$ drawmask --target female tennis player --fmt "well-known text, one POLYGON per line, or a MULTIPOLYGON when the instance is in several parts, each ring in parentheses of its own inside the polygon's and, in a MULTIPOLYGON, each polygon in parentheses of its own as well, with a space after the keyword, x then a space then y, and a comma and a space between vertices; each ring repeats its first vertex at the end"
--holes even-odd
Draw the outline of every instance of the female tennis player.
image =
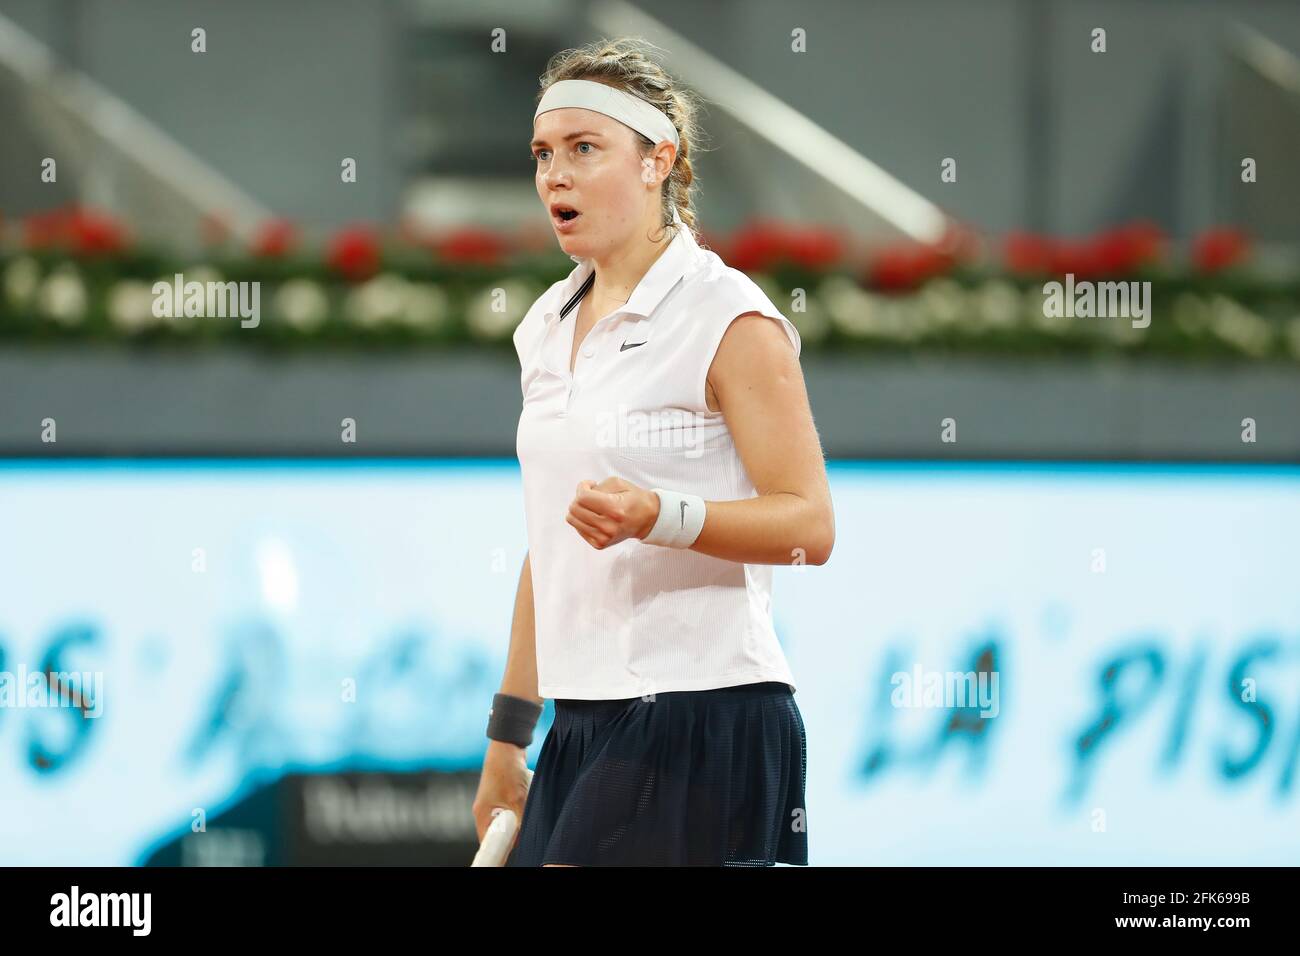
POLYGON ((691 144, 696 138, 694 104, 637 40, 620 39, 562 52, 548 63, 532 129, 536 187, 561 246, 579 265, 533 304, 513 335, 521 365, 522 409, 517 438, 529 549, 519 579, 506 672, 490 713, 488 750, 473 811, 480 841, 500 806, 522 819, 508 866, 689 865, 752 866, 807 863, 806 741, 793 678, 772 624, 772 565, 827 562, 834 543, 834 521, 824 462, 798 361, 800 335, 753 281, 699 245, 693 231, 691 144), (524 754, 547 698, 556 711, 529 787, 524 754))

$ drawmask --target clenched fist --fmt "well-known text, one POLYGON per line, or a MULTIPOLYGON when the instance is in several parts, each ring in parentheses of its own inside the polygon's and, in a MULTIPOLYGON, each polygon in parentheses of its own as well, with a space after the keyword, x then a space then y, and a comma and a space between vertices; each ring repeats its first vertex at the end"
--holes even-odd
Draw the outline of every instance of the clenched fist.
POLYGON ((641 488, 621 478, 611 476, 598 483, 586 479, 578 483, 575 497, 569 507, 566 519, 591 546, 599 550, 633 537, 642 539, 650 532, 659 516, 659 497, 652 491, 641 488))

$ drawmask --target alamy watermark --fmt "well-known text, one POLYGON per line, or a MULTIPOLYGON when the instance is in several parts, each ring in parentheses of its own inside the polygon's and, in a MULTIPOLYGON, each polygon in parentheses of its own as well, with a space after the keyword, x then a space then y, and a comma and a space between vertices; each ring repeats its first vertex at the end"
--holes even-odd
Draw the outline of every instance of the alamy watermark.
POLYGON ((1043 285, 1044 301, 1044 316, 1050 318, 1129 318, 1133 328, 1146 328, 1150 325, 1151 299, 1151 281, 1111 281, 1103 282, 1081 281, 1076 283, 1072 273, 1066 273, 1064 283, 1052 281, 1043 285))
POLYGON ((59 892, 50 897, 50 925, 54 927, 116 927, 131 928, 133 936, 148 936, 151 931, 151 892, 81 892, 80 887, 74 884, 67 893, 59 892))
POLYGON ((152 315, 157 318, 198 317, 239 317, 242 328, 256 328, 260 323, 260 281, 227 282, 215 281, 185 281, 182 273, 176 273, 172 283, 160 279, 152 287, 153 296, 152 315))
POLYGON ((100 717, 103 709, 103 672, 51 672, 39 671, 29 672, 21 664, 18 673, 0 670, 0 708, 79 708, 85 717, 100 717))
POLYGON ((897 708, 979 708, 982 719, 996 717, 1000 711, 999 692, 999 675, 997 671, 925 671, 918 663, 911 672, 899 671, 892 675, 890 683, 894 688, 890 696, 891 705, 897 708))
POLYGON ((594 417, 596 429, 596 445, 601 448, 654 449, 682 449, 686 458, 698 458, 703 452, 703 427, 708 421, 686 409, 671 409, 651 412, 629 411, 627 404, 620 404, 615 412, 606 411, 598 412, 594 417))

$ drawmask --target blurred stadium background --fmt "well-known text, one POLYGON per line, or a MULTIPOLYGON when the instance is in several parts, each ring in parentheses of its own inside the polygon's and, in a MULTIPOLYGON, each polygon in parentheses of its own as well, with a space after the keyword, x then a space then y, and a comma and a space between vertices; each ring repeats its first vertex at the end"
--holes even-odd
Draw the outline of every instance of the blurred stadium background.
POLYGON ((852 3, 391 0, 0 0, 0 864, 468 863, 486 712, 502 672, 525 531, 514 444, 520 397, 511 332, 535 297, 569 270, 534 191, 527 141, 538 79, 550 54, 600 36, 640 35, 665 50, 665 65, 704 99, 708 150, 695 160, 705 240, 761 284, 803 333, 803 364, 836 498, 837 551, 826 567, 777 569, 775 614, 809 732, 809 830, 813 864, 1294 863, 1300 856, 1300 5, 1272 0, 928 0, 852 3), (152 284, 173 277, 261 283, 261 321, 154 318, 152 284), (1043 284, 1068 273, 1080 279, 1151 282, 1151 322, 1048 316, 1043 284), (921 670, 998 674, 998 712, 891 703, 895 676, 921 670), (77 706, 36 706, 25 694, 32 673, 92 674, 77 706))

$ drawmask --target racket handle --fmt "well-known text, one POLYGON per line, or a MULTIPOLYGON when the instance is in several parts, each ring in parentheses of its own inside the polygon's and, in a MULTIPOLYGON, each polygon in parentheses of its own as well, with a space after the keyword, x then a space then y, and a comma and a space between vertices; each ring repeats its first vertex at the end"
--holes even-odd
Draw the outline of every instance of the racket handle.
MULTIPOLYGON (((489 825, 471 866, 476 867, 502 867, 510 852, 519 824, 518 818, 512 810, 502 809, 489 825)), ((526 782, 530 787, 533 776, 533 770, 525 768, 526 782)))
POLYGON ((511 848, 518 826, 518 819, 512 810, 502 809, 490 825, 471 865, 475 867, 503 867, 511 848))

